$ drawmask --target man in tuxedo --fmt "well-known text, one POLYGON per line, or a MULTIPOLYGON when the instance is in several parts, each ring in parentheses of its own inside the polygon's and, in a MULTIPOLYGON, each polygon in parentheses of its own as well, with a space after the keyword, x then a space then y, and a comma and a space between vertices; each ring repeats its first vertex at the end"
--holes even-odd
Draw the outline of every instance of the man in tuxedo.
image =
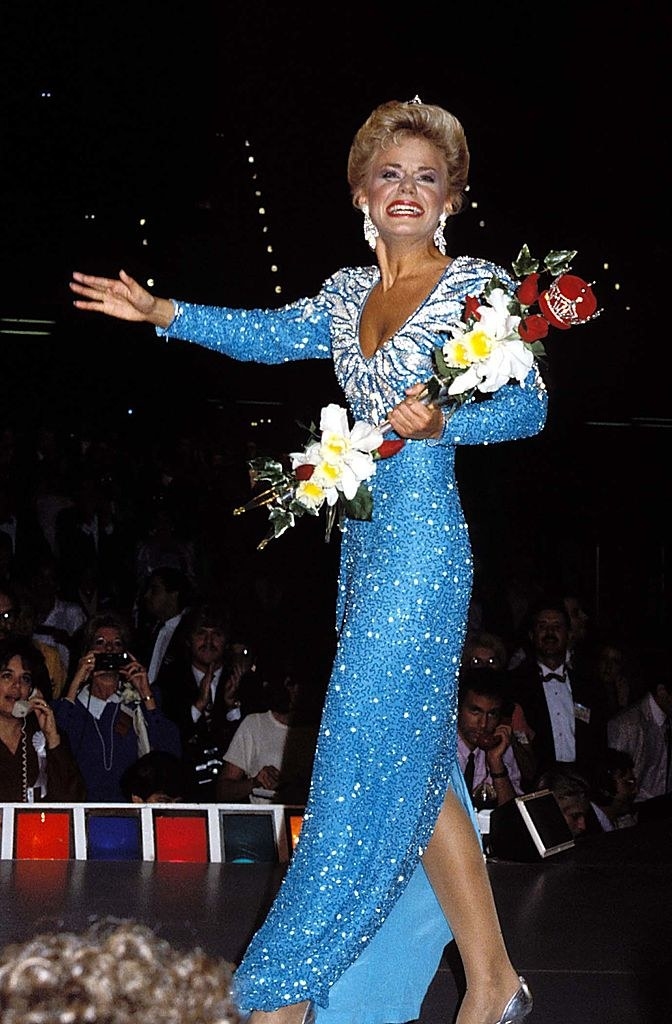
POLYGON ((179 636, 175 636, 178 627, 189 606, 192 595, 192 586, 188 577, 180 570, 171 566, 163 566, 155 569, 149 576, 143 596, 143 610, 146 614, 151 630, 145 650, 145 661, 148 665, 148 677, 151 685, 157 681, 161 669, 170 664, 183 652, 179 636))
MULTIPOLYGON (((586 772, 606 748, 606 718, 597 689, 589 678, 571 663, 569 655, 570 620, 564 601, 550 597, 541 599, 531 611, 529 630, 529 650, 518 666, 510 670, 512 695, 521 706, 534 735, 533 744, 540 772, 556 767, 573 768, 586 772)), ((536 780, 523 779, 526 788, 535 788, 536 780)))

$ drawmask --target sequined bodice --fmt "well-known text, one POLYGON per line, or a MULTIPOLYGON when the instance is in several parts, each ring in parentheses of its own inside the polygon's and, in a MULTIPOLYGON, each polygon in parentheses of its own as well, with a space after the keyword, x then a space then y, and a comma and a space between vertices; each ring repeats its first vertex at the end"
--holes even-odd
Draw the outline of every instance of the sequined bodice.
POLYGON ((404 389, 414 383, 426 381, 432 374, 432 351, 441 341, 441 334, 459 322, 466 294, 479 292, 483 284, 495 270, 492 264, 466 257, 458 257, 446 269, 436 286, 396 333, 369 358, 363 356, 359 342, 359 324, 366 300, 380 276, 377 267, 352 268, 340 271, 326 283, 323 294, 330 308, 332 353, 336 373, 354 417, 375 423, 384 420, 389 409, 404 397, 404 389))

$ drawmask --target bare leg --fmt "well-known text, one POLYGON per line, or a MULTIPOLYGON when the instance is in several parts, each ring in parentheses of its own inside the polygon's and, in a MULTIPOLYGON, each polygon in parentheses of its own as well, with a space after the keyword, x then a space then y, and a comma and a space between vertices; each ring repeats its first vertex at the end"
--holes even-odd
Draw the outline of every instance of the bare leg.
POLYGON ((271 1012, 255 1011, 250 1015, 249 1024, 303 1024, 310 1001, 303 1001, 303 1002, 284 1007, 271 1012))
POLYGON ((467 990, 457 1017, 457 1024, 494 1024, 500 1017, 506 1005, 519 986, 518 976, 510 962, 503 938, 480 843, 467 813, 455 794, 449 790, 440 812, 435 829, 423 857, 423 865, 455 938, 465 971, 467 990))

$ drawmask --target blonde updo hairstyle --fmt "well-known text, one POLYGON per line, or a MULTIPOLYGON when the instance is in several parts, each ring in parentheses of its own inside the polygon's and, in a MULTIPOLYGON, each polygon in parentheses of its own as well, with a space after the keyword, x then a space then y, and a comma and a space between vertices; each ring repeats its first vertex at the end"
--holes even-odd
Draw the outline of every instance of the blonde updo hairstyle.
POLYGON ((455 116, 439 106, 414 102, 389 101, 375 108, 355 135, 350 149, 347 168, 348 180, 354 204, 357 207, 357 196, 365 189, 366 181, 373 160, 379 151, 400 144, 409 136, 422 137, 436 147, 445 160, 449 186, 449 193, 453 214, 458 213, 463 205, 463 194, 467 184, 469 165, 469 152, 464 131, 461 124, 455 116))

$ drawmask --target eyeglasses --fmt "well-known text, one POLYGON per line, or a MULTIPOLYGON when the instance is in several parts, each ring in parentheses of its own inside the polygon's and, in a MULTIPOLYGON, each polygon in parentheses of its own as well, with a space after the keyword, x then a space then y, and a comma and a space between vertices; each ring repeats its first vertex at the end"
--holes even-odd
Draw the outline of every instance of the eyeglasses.
POLYGON ((496 658, 492 656, 486 658, 474 656, 469 659, 469 664, 473 667, 492 666, 496 665, 496 658))
POLYGON ((93 639, 92 646, 93 649, 110 649, 116 651, 125 651, 125 646, 124 641, 120 638, 116 638, 111 640, 101 636, 99 636, 93 639))

